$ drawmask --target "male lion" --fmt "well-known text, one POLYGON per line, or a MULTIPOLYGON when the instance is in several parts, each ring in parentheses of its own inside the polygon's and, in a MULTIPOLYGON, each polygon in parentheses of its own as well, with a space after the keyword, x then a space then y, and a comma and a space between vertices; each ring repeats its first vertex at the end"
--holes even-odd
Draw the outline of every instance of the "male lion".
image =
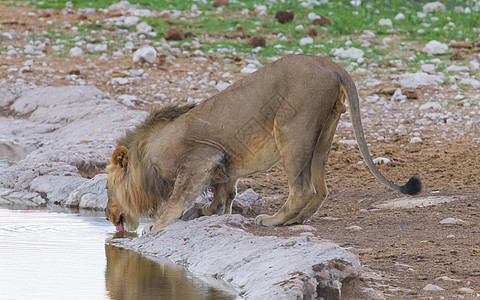
POLYGON ((317 211, 328 194, 325 179, 325 166, 336 127, 341 114, 346 111, 345 99, 348 99, 355 136, 361 153, 371 171, 383 184, 402 193, 414 195, 421 191, 421 181, 413 176, 403 187, 392 183, 381 174, 371 159, 363 133, 356 87, 347 71, 332 61, 324 58, 306 55, 289 55, 260 69, 198 105, 177 106, 169 105, 153 111, 144 122, 117 141, 118 148, 114 152, 107 167, 108 175, 107 188, 108 192, 107 217, 120 230, 136 230, 140 216, 148 214, 157 217, 157 222, 145 226, 144 233, 159 229, 173 223, 181 217, 184 209, 209 187, 214 193, 213 201, 202 208, 205 215, 231 213, 231 206, 236 194, 236 182, 240 178, 269 168, 281 159, 284 165, 289 185, 289 196, 282 208, 272 216, 260 215, 255 218, 256 224, 266 226, 287 225, 301 223, 317 211))

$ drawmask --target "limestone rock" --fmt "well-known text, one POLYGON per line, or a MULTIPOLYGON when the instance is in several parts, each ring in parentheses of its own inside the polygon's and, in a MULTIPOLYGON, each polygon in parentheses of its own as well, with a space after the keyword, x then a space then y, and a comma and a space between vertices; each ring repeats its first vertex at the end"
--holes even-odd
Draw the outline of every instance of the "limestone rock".
POLYGON ((401 87, 408 88, 417 88, 423 86, 436 86, 444 81, 440 77, 436 75, 432 75, 422 72, 418 72, 416 73, 407 73, 403 74, 398 77, 397 82, 401 87))
POLYGON ((105 209, 108 199, 105 186, 106 186, 108 174, 99 174, 90 180, 86 181, 74 190, 69 194, 68 199, 65 204, 66 207, 71 207, 88 209, 101 210, 105 209))
POLYGON ((133 57, 133 62, 136 63, 148 62, 149 63, 154 63, 157 55, 157 52, 154 47, 150 46, 145 46, 141 48, 134 52, 133 57))
POLYGON ((287 240, 271 236, 263 237, 253 235, 243 229, 247 220, 239 215, 225 215, 219 216, 203 217, 187 222, 180 221, 156 232, 132 239, 113 240, 119 246, 138 251, 148 255, 168 258, 174 262, 187 265, 189 270, 195 273, 219 277, 231 284, 245 299, 311 299, 315 296, 327 299, 335 299, 339 297, 339 290, 343 283, 358 277, 360 273, 360 262, 356 256, 332 243, 316 243, 308 242, 306 237, 291 238, 287 240))
POLYGON ((423 11, 424 13, 437 12, 445 12, 446 10, 446 9, 445 5, 440 2, 436 1, 438 2, 432 2, 428 3, 423 6, 423 11))

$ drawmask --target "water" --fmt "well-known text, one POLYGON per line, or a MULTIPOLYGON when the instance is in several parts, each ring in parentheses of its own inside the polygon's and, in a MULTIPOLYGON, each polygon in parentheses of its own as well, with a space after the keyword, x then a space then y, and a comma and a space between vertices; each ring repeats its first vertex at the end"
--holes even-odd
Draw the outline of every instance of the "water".
POLYGON ((181 267, 168 263, 160 264, 144 257, 138 253, 113 246, 107 242, 117 234, 111 223, 107 222, 103 214, 95 216, 83 216, 79 214, 29 210, 11 210, 0 208, 0 299, 164 299, 168 300, 235 299, 235 297, 223 291, 213 289, 181 267))

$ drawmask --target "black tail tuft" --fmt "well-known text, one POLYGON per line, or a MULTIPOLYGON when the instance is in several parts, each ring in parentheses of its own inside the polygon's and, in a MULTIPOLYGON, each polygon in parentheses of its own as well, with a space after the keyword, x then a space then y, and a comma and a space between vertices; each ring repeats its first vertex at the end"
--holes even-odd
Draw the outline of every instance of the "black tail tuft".
POLYGON ((400 187, 400 192, 404 194, 412 195, 416 195, 420 193, 422 190, 422 182, 418 177, 414 176, 412 176, 406 184, 400 187))

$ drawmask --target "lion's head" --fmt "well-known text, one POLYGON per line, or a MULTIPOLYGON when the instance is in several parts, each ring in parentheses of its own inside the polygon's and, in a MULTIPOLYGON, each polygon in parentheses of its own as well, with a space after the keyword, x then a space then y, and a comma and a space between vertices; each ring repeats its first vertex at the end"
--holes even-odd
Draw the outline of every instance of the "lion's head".
POLYGON ((113 223, 118 231, 133 231, 137 229, 139 225, 139 218, 138 214, 134 213, 130 210, 126 209, 124 204, 125 198, 131 196, 126 190, 127 186, 126 181, 128 181, 128 149, 123 146, 119 146, 114 152, 109 162, 110 163, 107 167, 108 177, 106 186, 107 190, 108 200, 106 210, 106 219, 113 223))

